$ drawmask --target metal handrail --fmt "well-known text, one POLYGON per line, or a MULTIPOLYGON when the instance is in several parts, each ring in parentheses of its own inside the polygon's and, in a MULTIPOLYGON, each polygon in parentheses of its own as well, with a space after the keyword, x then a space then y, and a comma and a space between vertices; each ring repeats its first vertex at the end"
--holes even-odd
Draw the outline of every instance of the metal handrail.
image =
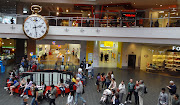
MULTIPOLYGON (((168 19, 167 26, 168 28, 170 24, 169 18, 170 19, 180 19, 180 17, 170 17, 170 15, 169 13, 167 17, 157 18, 152 18, 152 16, 149 18, 143 18, 139 17, 132 19, 121 18, 119 19, 109 19, 107 16, 107 19, 103 19, 97 18, 95 16, 91 18, 85 17, 64 17, 48 16, 44 16, 46 19, 50 21, 51 20, 55 20, 55 22, 53 26, 59 26, 58 23, 59 20, 65 20, 70 21, 68 22, 73 21, 79 21, 77 22, 81 25, 78 26, 82 27, 85 22, 87 23, 87 21, 93 22, 91 24, 91 26, 96 27, 96 24, 103 24, 100 22, 104 22, 106 23, 106 27, 108 27, 110 23, 108 22, 116 22, 121 25, 119 26, 122 27, 123 22, 128 22, 132 21, 133 23, 134 24, 130 26, 136 26, 137 24, 137 20, 148 20, 149 25, 150 23, 149 27, 153 26, 152 25, 153 20, 168 19), (97 23, 98 22, 100 23, 97 23)), ((12 16, 16 17, 16 22, 17 21, 16 23, 21 24, 23 23, 18 23, 18 20, 17 18, 25 18, 29 16, 29 15, 13 14, 5 14, 8 16, 12 16)), ((67 25, 71 27, 72 25, 70 22, 69 24, 70 25, 67 25)))

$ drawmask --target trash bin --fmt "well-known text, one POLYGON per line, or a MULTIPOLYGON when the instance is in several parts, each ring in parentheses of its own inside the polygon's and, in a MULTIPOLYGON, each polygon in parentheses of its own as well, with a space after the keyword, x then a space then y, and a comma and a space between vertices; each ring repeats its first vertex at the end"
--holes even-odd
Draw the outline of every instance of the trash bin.
POLYGON ((4 66, 2 61, 0 59, 0 69, 1 73, 4 73, 5 71, 5 66, 4 66))

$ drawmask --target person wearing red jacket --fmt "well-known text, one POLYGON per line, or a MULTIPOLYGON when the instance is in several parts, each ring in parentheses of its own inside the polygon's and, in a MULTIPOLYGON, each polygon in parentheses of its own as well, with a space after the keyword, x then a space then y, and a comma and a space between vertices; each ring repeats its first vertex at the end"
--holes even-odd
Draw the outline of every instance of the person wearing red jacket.
POLYGON ((134 90, 135 102, 136 105, 139 105, 139 97, 137 87, 139 87, 139 82, 137 80, 136 83, 134 87, 134 90))
POLYGON ((36 71, 37 69, 37 64, 35 62, 32 67, 32 71, 36 71))

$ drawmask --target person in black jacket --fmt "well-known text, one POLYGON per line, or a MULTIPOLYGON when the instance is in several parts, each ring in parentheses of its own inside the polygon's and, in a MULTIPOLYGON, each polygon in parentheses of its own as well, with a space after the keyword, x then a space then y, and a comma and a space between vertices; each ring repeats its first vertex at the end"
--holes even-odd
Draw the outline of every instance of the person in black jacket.
POLYGON ((177 87, 176 86, 173 81, 170 81, 170 85, 166 87, 169 89, 169 105, 172 105, 172 102, 174 94, 176 94, 177 87))
POLYGON ((83 60, 80 64, 80 67, 83 71, 84 67, 84 63, 83 60))

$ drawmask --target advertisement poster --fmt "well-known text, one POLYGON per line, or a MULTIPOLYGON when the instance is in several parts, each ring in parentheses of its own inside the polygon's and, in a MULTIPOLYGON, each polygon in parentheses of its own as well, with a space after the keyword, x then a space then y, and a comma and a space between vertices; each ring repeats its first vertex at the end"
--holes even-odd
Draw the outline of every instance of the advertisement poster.
POLYGON ((118 63, 120 63, 120 59, 121 55, 122 54, 118 53, 118 63))
POLYGON ((93 54, 92 53, 88 53, 88 61, 92 61, 93 55, 92 57, 93 54))

